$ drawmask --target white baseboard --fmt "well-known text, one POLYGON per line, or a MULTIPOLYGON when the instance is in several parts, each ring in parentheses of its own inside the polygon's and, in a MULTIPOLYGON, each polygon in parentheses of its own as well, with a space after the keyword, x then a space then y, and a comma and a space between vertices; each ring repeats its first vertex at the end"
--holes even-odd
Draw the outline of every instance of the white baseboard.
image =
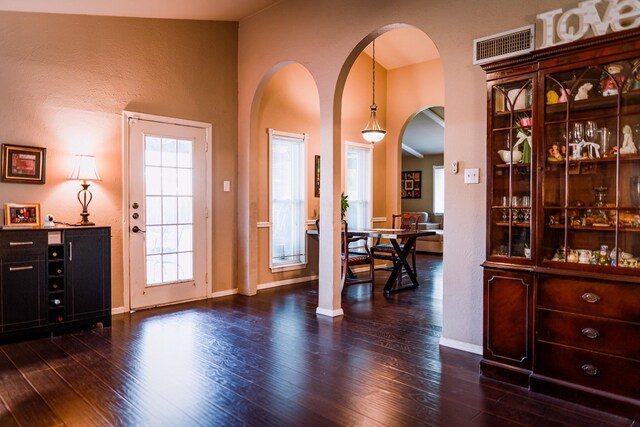
POLYGON ((125 309, 124 306, 122 306, 120 307, 112 308, 111 312, 111 316, 112 315, 122 314, 125 313, 125 309))
POLYGON ((235 289, 226 290, 222 291, 214 292, 210 294, 209 298, 216 298, 233 295, 237 294, 238 292, 237 288, 235 289))
POLYGON ((476 354, 481 355, 483 354, 483 350, 482 346, 476 345, 447 338, 441 337, 439 341, 439 345, 460 350, 467 352, 476 354))
POLYGON ((315 275, 313 276, 303 277, 267 283, 257 285, 257 290, 265 289, 294 284, 315 280, 317 280, 319 276, 315 275))
POLYGON ((324 309, 320 307, 317 307, 316 312, 317 315, 320 315, 330 317, 336 317, 343 316, 344 312, 342 308, 334 310, 324 309))

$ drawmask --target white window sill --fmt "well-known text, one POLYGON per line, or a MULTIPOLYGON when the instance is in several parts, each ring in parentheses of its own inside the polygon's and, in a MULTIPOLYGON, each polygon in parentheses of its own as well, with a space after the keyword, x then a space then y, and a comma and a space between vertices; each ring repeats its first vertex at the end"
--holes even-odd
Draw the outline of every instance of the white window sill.
POLYGON ((282 272, 295 270, 299 270, 303 269, 307 267, 307 263, 298 263, 294 264, 285 265, 277 266, 271 266, 270 269, 272 273, 282 272))

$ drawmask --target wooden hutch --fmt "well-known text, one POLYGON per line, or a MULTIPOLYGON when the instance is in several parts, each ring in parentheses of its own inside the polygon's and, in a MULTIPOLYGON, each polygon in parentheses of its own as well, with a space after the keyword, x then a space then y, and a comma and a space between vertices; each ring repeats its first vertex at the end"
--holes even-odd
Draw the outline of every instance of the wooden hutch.
POLYGON ((640 29, 635 29, 549 48, 484 66, 488 83, 487 177, 487 243, 484 267, 484 345, 481 374, 609 412, 635 417, 640 416, 640 29))

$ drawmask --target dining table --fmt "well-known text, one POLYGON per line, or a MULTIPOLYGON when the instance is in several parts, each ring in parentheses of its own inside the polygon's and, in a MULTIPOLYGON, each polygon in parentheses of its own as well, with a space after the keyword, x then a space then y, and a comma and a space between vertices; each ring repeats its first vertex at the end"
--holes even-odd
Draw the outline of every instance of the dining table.
POLYGON ((415 272, 408 261, 408 256, 415 245, 417 238, 437 234, 432 230, 415 230, 393 229, 375 228, 377 229, 353 230, 348 230, 349 237, 354 237, 358 236, 376 239, 380 238, 389 240, 395 252, 395 259, 391 268, 391 273, 384 287, 383 291, 386 296, 398 292, 409 289, 414 289, 420 285, 415 272), (411 283, 404 286, 395 286, 399 274, 402 274, 403 267, 410 279, 411 283))

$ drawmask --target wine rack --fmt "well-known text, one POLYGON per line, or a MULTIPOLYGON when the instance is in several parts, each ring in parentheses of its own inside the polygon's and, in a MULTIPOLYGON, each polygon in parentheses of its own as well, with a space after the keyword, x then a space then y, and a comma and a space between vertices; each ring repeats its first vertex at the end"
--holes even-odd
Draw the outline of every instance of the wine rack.
POLYGON ((65 265, 64 248, 64 244, 50 244, 48 248, 47 266, 48 276, 48 304, 49 316, 48 314, 49 323, 61 323, 65 321, 65 280, 64 271, 65 265))

